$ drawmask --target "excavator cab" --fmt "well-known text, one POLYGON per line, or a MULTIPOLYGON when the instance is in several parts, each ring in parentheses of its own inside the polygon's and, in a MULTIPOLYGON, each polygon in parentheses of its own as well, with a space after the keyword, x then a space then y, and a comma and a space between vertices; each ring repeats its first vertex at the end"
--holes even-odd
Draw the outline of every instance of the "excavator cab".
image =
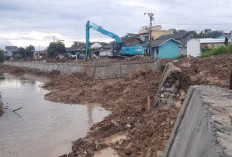
POLYGON ((120 55, 122 48, 123 46, 124 48, 125 44, 124 42, 116 42, 118 43, 114 43, 113 46, 113 55, 120 55))

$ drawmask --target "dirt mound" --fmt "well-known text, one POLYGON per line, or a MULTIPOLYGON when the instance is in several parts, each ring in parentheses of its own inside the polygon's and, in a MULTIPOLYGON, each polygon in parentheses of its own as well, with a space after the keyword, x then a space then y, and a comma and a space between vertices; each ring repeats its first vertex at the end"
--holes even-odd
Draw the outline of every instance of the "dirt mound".
POLYGON ((0 73, 11 73, 15 75, 23 75, 25 72, 25 70, 15 67, 2 64, 0 64, 0 73))
MULTIPOLYGON (((99 142, 103 138, 113 135, 119 132, 132 130, 133 128, 142 127, 145 122, 153 121, 153 119, 143 115, 147 113, 146 109, 147 99, 149 95, 151 99, 151 103, 155 102, 154 101, 154 96, 161 78, 161 72, 153 72, 143 72, 132 74, 125 78, 110 80, 95 81, 82 74, 61 75, 55 78, 53 78, 51 82, 44 85, 44 88, 48 89, 52 91, 46 95, 46 99, 54 101, 58 101, 68 103, 99 103, 103 105, 103 107, 112 111, 112 113, 101 122, 95 125, 91 128, 91 132, 87 135, 86 139, 92 139, 99 142)), ((128 139, 131 143, 136 138, 133 136, 134 132, 131 132, 131 134, 128 134, 128 139), (134 137, 129 140, 129 137, 134 137)), ((143 141, 140 139, 138 139, 140 145, 137 147, 142 149, 143 145, 148 141, 143 141)), ((158 136, 162 136, 162 132, 156 134, 155 124, 150 127, 154 126, 152 132, 158 136)), ((77 148, 78 146, 75 141, 73 148, 77 148)), ((135 149, 134 153, 138 153, 139 149, 135 149)), ((149 144, 145 144, 150 146, 155 143, 151 143, 149 144)), ((120 149, 120 151, 128 151, 126 150, 120 149)), ((166 109, 164 112, 167 113, 166 109)))
POLYGON ((229 84, 230 73, 231 71, 232 55, 216 55, 218 56, 213 56, 206 58, 196 58, 189 60, 191 59, 182 59, 174 63, 177 66, 182 69, 181 78, 181 88, 185 90, 185 91, 192 85, 215 85, 228 88, 229 84))

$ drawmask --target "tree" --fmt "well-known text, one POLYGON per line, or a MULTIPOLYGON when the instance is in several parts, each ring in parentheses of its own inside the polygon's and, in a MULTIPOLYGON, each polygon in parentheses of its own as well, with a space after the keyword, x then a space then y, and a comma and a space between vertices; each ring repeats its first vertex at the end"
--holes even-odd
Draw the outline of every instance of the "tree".
POLYGON ((32 58, 35 50, 34 46, 30 45, 29 46, 25 48, 25 53, 26 57, 25 55, 24 58, 29 58, 27 57, 32 58))
POLYGON ((204 29, 206 30, 202 30, 199 34, 196 33, 194 37, 197 38, 215 38, 223 34, 223 31, 216 31, 218 30, 213 31, 210 29, 204 29))
POLYGON ((71 47, 74 48, 80 49, 84 47, 85 46, 85 42, 80 42, 77 41, 73 42, 73 43, 71 47))
POLYGON ((127 34, 123 36, 122 39, 124 42, 133 42, 133 41, 138 39, 139 38, 139 34, 129 33, 125 33, 127 34))
POLYGON ((4 60, 4 51, 0 49, 0 62, 3 62, 4 60))
POLYGON ((48 56, 52 58, 55 58, 58 54, 62 54, 66 52, 65 49, 65 47, 64 43, 63 43, 59 41, 57 42, 52 42, 50 43, 48 49, 47 47, 48 56))
POLYGON ((27 57, 26 56, 26 52, 24 48, 20 47, 17 49, 19 50, 13 51, 13 58, 20 59, 27 57))

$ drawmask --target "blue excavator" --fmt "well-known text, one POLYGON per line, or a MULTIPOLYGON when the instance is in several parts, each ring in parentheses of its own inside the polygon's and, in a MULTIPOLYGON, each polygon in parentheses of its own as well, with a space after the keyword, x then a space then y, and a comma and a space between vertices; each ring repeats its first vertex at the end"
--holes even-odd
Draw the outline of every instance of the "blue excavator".
POLYGON ((112 45, 113 47, 113 52, 112 50, 113 56, 126 56, 143 55, 144 53, 144 48, 142 46, 130 47, 125 47, 125 44, 119 36, 111 32, 106 30, 99 26, 95 24, 90 24, 90 21, 87 21, 86 26, 86 54, 84 55, 88 56, 89 41, 90 35, 90 29, 92 29, 110 37, 114 39, 115 39, 116 42, 112 45))

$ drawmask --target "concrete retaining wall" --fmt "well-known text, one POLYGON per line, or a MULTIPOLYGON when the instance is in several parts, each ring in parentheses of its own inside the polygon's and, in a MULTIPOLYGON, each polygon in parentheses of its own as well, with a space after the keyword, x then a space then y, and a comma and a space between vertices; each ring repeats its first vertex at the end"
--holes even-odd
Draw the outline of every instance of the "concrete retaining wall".
POLYGON ((42 72, 46 72, 48 73, 54 70, 60 71, 61 74, 67 74, 79 72, 83 72, 94 79, 106 79, 123 77, 132 73, 139 71, 147 71, 151 70, 153 71, 158 70, 158 60, 149 60, 151 61, 133 62, 126 62, 107 64, 101 64, 99 63, 95 65, 93 64, 81 64, 61 63, 55 63, 35 62, 29 62, 5 61, 4 64, 12 66, 34 70, 42 72))
POLYGON ((192 86, 189 90, 184 102, 177 120, 175 124, 174 129, 168 141, 168 143, 165 149, 163 157, 232 157, 232 127, 231 123, 232 109, 232 95, 227 90, 218 87, 200 86, 192 86))

